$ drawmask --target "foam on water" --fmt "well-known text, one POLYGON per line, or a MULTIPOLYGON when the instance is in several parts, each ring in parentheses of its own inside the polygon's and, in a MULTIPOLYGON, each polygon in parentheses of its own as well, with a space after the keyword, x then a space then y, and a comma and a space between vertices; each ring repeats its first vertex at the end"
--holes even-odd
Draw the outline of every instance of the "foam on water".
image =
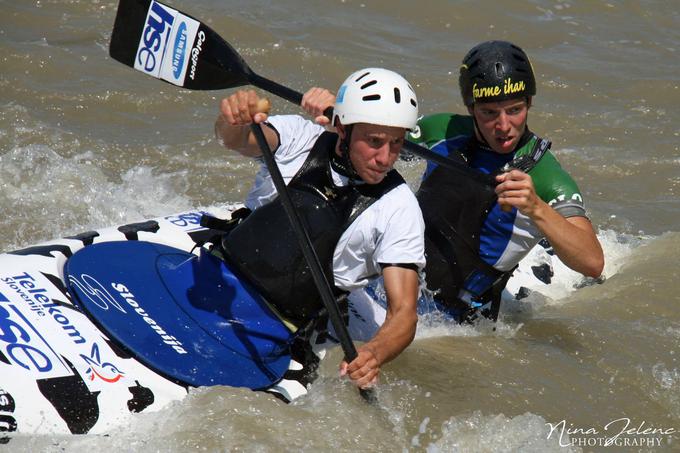
POLYGON ((3 239, 3 249, 9 250, 36 242, 99 227, 103 227, 189 209, 191 205, 189 199, 182 194, 182 181, 186 176, 185 172, 167 173, 156 173, 153 168, 145 166, 134 167, 116 177, 107 175, 95 163, 97 158, 90 152, 85 152, 72 157, 64 157, 46 145, 30 145, 23 147, 18 147, 0 156, 0 176, 2 187, 0 194, 0 203, 7 214, 0 222, 4 231, 9 232, 3 239))
POLYGON ((558 452, 563 453, 582 450, 569 446, 569 436, 565 435, 562 439, 562 446, 558 436, 549 436, 550 432, 549 426, 541 416, 529 413, 512 417, 508 417, 502 414, 490 415, 485 415, 477 411, 470 416, 460 416, 452 417, 441 426, 440 431, 434 436, 439 438, 426 446, 427 453, 454 452, 497 452, 520 451, 527 453, 534 452, 539 453, 558 452))
MULTIPOLYGON (((619 234, 612 230, 600 231, 598 236, 605 254, 605 267, 602 278, 596 280, 582 275, 570 269, 554 256, 549 255, 542 246, 535 247, 523 261, 511 280, 503 296, 503 302, 498 323, 482 322, 471 325, 462 325, 447 319, 439 313, 428 314, 420 317, 416 337, 420 339, 444 336, 471 337, 490 335, 498 335, 505 338, 512 338, 522 327, 522 319, 546 306, 556 306, 568 303, 572 295, 581 288, 601 283, 617 274, 637 247, 653 239, 652 238, 619 234), (550 284, 546 284, 535 278, 531 267, 544 265, 547 263, 551 264, 553 273, 550 284), (515 298, 521 287, 530 290, 528 297, 519 300, 515 298)), ((384 291, 381 287, 376 293, 384 298, 384 291)))
POLYGON ((611 230, 605 230, 598 233, 598 238, 602 246, 605 257, 605 267, 601 278, 597 280, 586 277, 579 273, 570 269, 555 256, 550 257, 542 247, 535 247, 523 261, 508 286, 511 294, 516 294, 521 285, 540 294, 544 298, 539 302, 545 302, 551 304, 557 304, 564 303, 570 295, 580 288, 601 282, 616 275, 636 248, 652 239, 651 237, 645 237, 621 234, 611 230), (553 273, 550 284, 545 284, 531 277, 530 272, 531 266, 539 266, 546 262, 551 264, 553 273))

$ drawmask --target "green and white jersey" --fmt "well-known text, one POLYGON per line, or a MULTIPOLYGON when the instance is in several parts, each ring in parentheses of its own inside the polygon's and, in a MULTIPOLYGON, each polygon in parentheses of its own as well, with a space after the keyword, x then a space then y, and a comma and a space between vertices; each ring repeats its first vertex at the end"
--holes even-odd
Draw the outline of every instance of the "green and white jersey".
MULTIPOLYGON (((427 147, 440 155, 447 156, 454 152, 460 152, 465 156, 471 167, 488 174, 493 173, 515 158, 531 153, 538 137, 532 135, 519 149, 509 154, 500 154, 471 140, 474 135, 474 125, 470 116, 443 113, 424 117, 419 120, 417 130, 411 135, 410 139, 427 147)), ((510 212, 503 212, 496 203, 485 219, 480 234, 480 257, 500 271, 510 270, 544 237, 532 221, 515 209, 510 212)), ((532 178, 537 195, 565 217, 586 216, 582 197, 577 185, 571 177, 560 165, 549 149, 528 173, 532 178)), ((423 179, 427 178, 439 165, 435 163, 429 162, 423 179)))

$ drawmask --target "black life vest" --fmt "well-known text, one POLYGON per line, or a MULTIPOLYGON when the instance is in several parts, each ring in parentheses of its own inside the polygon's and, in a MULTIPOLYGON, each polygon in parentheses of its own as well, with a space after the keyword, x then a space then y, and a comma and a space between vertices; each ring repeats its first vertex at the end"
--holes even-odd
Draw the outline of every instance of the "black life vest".
MULTIPOLYGON (((514 270, 504 272, 496 269, 479 257, 481 231, 484 222, 497 200, 495 185, 481 178, 467 177, 438 165, 422 183, 416 195, 425 221, 425 242, 426 258, 425 277, 428 288, 434 292, 434 297, 463 320, 477 314, 478 308, 482 307, 482 315, 495 320, 499 311, 501 293, 514 270)), ((508 164, 508 168, 518 168, 528 173, 549 148, 550 142, 537 138, 531 153, 516 158, 508 164)), ((465 161, 462 154, 457 151, 452 151, 448 157, 465 161)))
MULTIPOLYGON (((281 314, 298 326, 303 326, 322 309, 322 302, 303 254, 280 200, 276 199, 257 209, 230 232, 223 237, 221 242, 224 259, 232 265, 240 276, 250 281, 267 301, 276 307, 281 314)), ((338 136, 330 132, 324 132, 318 139, 302 166, 287 186, 292 200, 305 227, 328 280, 333 283, 333 255, 338 241, 343 233, 356 218, 374 202, 393 188, 405 182, 395 170, 390 171, 380 184, 360 184, 338 187, 333 182, 330 167, 330 160, 335 148, 338 136)), ((343 293, 336 288, 338 296, 343 293)))

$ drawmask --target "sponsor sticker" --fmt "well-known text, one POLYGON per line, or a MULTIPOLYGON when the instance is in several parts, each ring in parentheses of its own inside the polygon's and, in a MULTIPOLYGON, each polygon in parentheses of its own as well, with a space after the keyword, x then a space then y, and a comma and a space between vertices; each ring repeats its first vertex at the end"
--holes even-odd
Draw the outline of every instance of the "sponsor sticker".
MULTIPOLYGON (((29 319, 30 315, 22 311, 22 305, 12 301, 5 295, 3 290, 0 294, 0 352, 12 365, 22 368, 32 377, 39 379, 68 376, 73 374, 70 369, 36 327, 34 323, 29 319)), ((1 280, 7 285, 7 277, 1 280)))
POLYGON ((14 413, 16 406, 14 399, 10 394, 0 387, 0 444, 6 444, 11 439, 2 433, 13 432, 17 430, 17 422, 15 418, 12 414, 14 413))
POLYGON ((80 354, 81 357, 89 366, 86 372, 87 378, 91 381, 97 379, 106 383, 115 383, 124 377, 125 373, 118 368, 115 364, 108 362, 102 360, 98 343, 93 343, 92 348, 89 355, 80 354))
POLYGON ((203 214, 203 212, 188 212, 177 215, 169 216, 165 217, 165 219, 174 225, 182 228, 188 231, 192 230, 201 229, 200 221, 203 214))
POLYGON ((167 55, 163 58, 162 67, 160 73, 160 78, 176 85, 183 87, 189 65, 192 60, 192 47, 196 38, 199 26, 198 22, 178 12, 175 20, 175 24, 169 37, 167 55))
POLYGON ((136 69, 179 86, 183 85, 190 59, 190 55, 199 27, 199 22, 186 16, 174 9, 161 4, 153 0, 149 7, 144 27, 140 39, 134 65, 136 69))

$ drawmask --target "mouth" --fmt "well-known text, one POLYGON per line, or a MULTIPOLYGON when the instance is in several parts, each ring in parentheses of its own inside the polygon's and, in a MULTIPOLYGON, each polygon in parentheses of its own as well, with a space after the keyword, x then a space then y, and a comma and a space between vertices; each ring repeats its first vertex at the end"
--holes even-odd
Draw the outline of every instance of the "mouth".
POLYGON ((514 141, 515 137, 511 136, 504 136, 500 137, 496 137, 495 140, 500 146, 505 148, 506 147, 511 146, 514 141))
POLYGON ((374 169, 368 168, 369 172, 377 179, 381 179, 384 178, 389 170, 387 169, 383 170, 379 169, 374 169))

